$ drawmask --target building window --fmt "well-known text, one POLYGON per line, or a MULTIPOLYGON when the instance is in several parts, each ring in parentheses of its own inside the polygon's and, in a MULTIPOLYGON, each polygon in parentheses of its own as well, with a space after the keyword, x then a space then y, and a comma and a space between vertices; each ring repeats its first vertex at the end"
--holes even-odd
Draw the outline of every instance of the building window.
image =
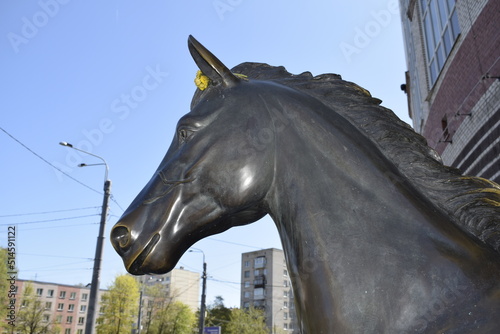
POLYGON ((256 308, 265 308, 265 300, 257 300, 259 301, 254 301, 253 306, 256 308))
POLYGON ((46 302, 45 305, 45 309, 51 309, 52 303, 53 302, 46 302))
POLYGON ((244 294, 244 298, 250 298, 250 292, 249 291, 245 291, 244 294))
POLYGON ((83 301, 87 301, 88 297, 88 294, 87 293, 83 293, 82 296, 81 300, 83 301))
POLYGON ((67 316, 66 324, 67 322, 67 324, 71 324, 73 321, 73 317, 71 316, 67 316))
POLYGON ((76 292, 72 292, 70 295, 70 299, 74 300, 75 298, 76 300, 76 292))
POLYGON ((283 286, 286 287, 288 287, 288 280, 284 280, 283 286))
POLYGON ((68 309, 69 312, 73 312, 74 310, 74 306, 76 305, 72 304, 69 304, 68 309))
POLYGON ((443 132, 442 137, 440 140, 440 141, 445 142, 451 142, 452 141, 450 133, 448 128, 448 124, 447 115, 444 115, 444 116, 441 121, 442 128, 443 132))
POLYGON ((453 45, 458 37, 460 31, 456 9, 455 0, 420 0, 420 7, 422 15, 423 26, 425 38, 427 63, 431 84, 432 86, 436 81, 438 76, 443 67, 445 62, 451 51, 453 45))
POLYGON ((62 315, 58 315, 56 318, 55 323, 60 324, 62 321, 62 315))
POLYGON ((284 291, 283 295, 284 297, 288 297, 288 291, 284 291))
POLYGON ((58 306, 57 310, 59 311, 63 311, 64 309, 64 303, 59 303, 58 306))
POLYGON ((265 267, 266 263, 266 258, 263 256, 261 256, 254 259, 254 268, 261 268, 265 267))
POLYGON ((244 263, 244 267, 248 268, 249 266, 250 268, 250 261, 245 261, 244 263))
POLYGON ((288 318, 288 313, 286 312, 283 313, 283 317, 286 321, 288 318))
POLYGON ((83 329, 78 329, 77 332, 77 334, 83 334, 83 329))
POLYGON ((49 322, 50 318, 50 316, 48 314, 44 314, 42 320, 44 322, 49 322))
POLYGON ((288 330, 288 324, 286 323, 284 323, 284 330, 288 330))
POLYGON ((244 302, 243 307, 244 308, 249 308, 250 307, 250 303, 248 302, 244 302))
POLYGON ((86 312, 86 310, 87 306, 85 305, 81 305, 80 308, 80 312, 86 312))
POLYGON ((85 318, 83 317, 79 317, 78 319, 78 323, 79 325, 83 325, 85 321, 85 318))
POLYGON ((264 288, 258 288, 254 289, 254 299, 256 299, 264 297, 264 288))
POLYGON ((59 298, 64 299, 66 296, 66 291, 61 291, 59 297, 59 298))
POLYGON ((288 308, 288 302, 286 301, 284 301, 283 306, 284 308, 288 308))
POLYGON ((245 278, 249 278, 250 276, 250 271, 244 271, 244 276, 245 278))
POLYGON ((70 328, 66 328, 65 330, 65 334, 71 334, 71 329, 70 328))
POLYGON ((251 287, 250 286, 250 282, 249 281, 245 281, 244 283, 244 287, 247 288, 251 287))
POLYGON ((288 276, 288 273, 286 269, 283 270, 283 275, 286 276, 288 276))
POLYGON ((37 296, 42 296, 43 292, 43 289, 41 288, 37 288, 36 293, 37 296))
POLYGON ((53 297, 54 295, 54 290, 51 289, 49 290, 48 291, 47 297, 53 297))

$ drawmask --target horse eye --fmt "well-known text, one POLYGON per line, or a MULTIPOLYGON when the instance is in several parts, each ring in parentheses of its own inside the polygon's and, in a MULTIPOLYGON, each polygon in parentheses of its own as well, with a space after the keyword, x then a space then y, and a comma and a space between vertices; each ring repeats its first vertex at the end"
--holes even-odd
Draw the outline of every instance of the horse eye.
POLYGON ((178 132, 179 139, 182 141, 186 141, 190 135, 192 133, 189 130, 185 129, 179 129, 178 132))

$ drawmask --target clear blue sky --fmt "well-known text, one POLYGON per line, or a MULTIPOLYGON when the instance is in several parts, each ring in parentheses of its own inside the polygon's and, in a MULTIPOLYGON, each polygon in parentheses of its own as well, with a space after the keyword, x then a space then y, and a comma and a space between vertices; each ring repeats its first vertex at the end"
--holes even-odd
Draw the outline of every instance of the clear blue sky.
MULTIPOLYGON (((117 275, 125 272, 122 262, 109 243, 109 230, 136 195, 151 177, 169 146, 177 120, 189 110, 190 101, 195 89, 193 82, 197 69, 188 52, 186 39, 191 33, 230 68, 246 60, 285 66, 290 72, 335 73, 366 88, 408 123, 406 95, 400 90, 406 68, 397 0, 303 1, 222 0, 218 1, 110 1, 42 0, 37 1, 2 1, 0 5, 0 65, 1 99, 0 126, 17 140, 0 131, 1 165, 0 246, 6 246, 8 225, 16 225, 17 264, 20 278, 70 284, 90 283, 98 228, 104 173, 103 166, 77 168, 78 163, 99 163, 96 159, 58 145, 59 141, 66 141, 105 158, 108 163, 113 195, 107 227, 101 286, 107 287, 117 275), (68 173, 74 180, 56 171, 49 163, 68 173)), ((207 302, 211 303, 216 295, 223 295, 228 306, 239 306, 240 253, 271 247, 282 248, 273 221, 267 217, 254 224, 234 229, 199 242, 194 246, 205 251, 209 277, 207 302)), ((201 272, 202 256, 198 253, 187 253, 180 262, 186 269, 201 272)))

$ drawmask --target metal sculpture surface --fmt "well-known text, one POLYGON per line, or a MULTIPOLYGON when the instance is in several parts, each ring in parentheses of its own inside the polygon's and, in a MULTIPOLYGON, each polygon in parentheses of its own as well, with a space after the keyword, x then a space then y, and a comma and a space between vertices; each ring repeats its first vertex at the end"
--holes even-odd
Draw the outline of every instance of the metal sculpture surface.
POLYGON ((302 333, 500 333, 500 186, 484 179, 462 176, 457 170, 444 166, 422 137, 416 134, 365 90, 332 74, 313 77, 309 72, 293 76, 283 68, 254 63, 244 63, 230 70, 191 36, 188 43, 191 54, 203 74, 198 77, 199 88, 195 93, 190 112, 179 120, 174 140, 156 173, 126 211, 111 233, 112 242, 131 274, 164 273, 172 270, 184 252, 196 241, 238 225, 250 224, 269 213, 279 231, 293 285, 296 307, 302 333))

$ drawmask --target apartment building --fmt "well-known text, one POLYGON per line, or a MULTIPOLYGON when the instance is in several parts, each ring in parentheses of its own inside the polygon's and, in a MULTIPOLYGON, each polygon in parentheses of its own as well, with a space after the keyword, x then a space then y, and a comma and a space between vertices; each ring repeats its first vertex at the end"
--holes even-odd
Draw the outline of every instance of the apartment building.
MULTIPOLYGON (((44 310, 42 317, 42 322, 47 323, 55 323, 61 330, 61 334, 83 334, 85 331, 85 325, 87 314, 90 291, 90 287, 69 285, 55 283, 32 281, 17 279, 16 282, 17 291, 16 292, 17 300, 22 303, 22 296, 27 284, 31 284, 36 295, 39 299, 44 310)), ((194 313, 199 309, 199 296, 200 274, 186 270, 181 267, 180 269, 175 269, 168 274, 160 275, 139 276, 134 278, 147 286, 161 284, 165 292, 164 299, 171 301, 179 301, 189 306, 194 313)), ((143 298, 143 312, 146 310, 148 302, 154 299, 144 293, 143 298)), ((99 290, 98 299, 100 302, 102 296, 107 290, 99 290)), ((15 307, 21 308, 26 306, 22 304, 15 307)))
MULTIPOLYGON (((77 286, 35 281, 30 281, 19 279, 16 281, 17 291, 17 296, 22 296, 24 290, 28 284, 31 284, 35 293, 40 299, 41 304, 44 308, 44 312, 42 322, 49 323, 55 323, 61 330, 61 334, 83 334, 85 330, 85 322, 86 318, 90 293, 90 287, 77 286)), ((105 290, 99 290, 98 301, 100 299, 105 290)), ((20 308, 25 307, 21 302, 20 308)), ((22 301, 22 298, 17 299, 22 301)))
POLYGON ((400 6, 407 64, 406 84, 401 87, 407 93, 409 109, 414 129, 426 138, 429 145, 441 155, 445 164, 458 168, 466 174, 478 176, 500 182, 500 6, 500 0, 400 0, 400 6))
POLYGON ((164 307, 165 303, 169 303, 178 301, 189 306, 192 312, 196 312, 200 306, 200 274, 198 273, 186 270, 182 266, 178 269, 173 269, 170 273, 159 275, 134 276, 141 287, 141 330, 147 328, 152 318, 156 312, 164 307), (160 286, 159 295, 148 295, 148 287, 160 286))
POLYGON ((135 279, 140 283, 147 287, 148 286, 160 285, 164 287, 165 295, 164 297, 172 301, 179 301, 189 306, 194 313, 200 308, 200 273, 189 271, 181 267, 178 269, 174 269, 168 273, 160 275, 155 275, 135 276, 135 279))
POLYGON ((261 309, 265 312, 266 318, 266 324, 272 333, 299 333, 295 311, 294 298, 290 279, 287 268, 283 251, 279 249, 272 248, 242 254, 241 271, 241 280, 242 284, 241 293, 241 308, 247 308, 252 307, 261 309))

